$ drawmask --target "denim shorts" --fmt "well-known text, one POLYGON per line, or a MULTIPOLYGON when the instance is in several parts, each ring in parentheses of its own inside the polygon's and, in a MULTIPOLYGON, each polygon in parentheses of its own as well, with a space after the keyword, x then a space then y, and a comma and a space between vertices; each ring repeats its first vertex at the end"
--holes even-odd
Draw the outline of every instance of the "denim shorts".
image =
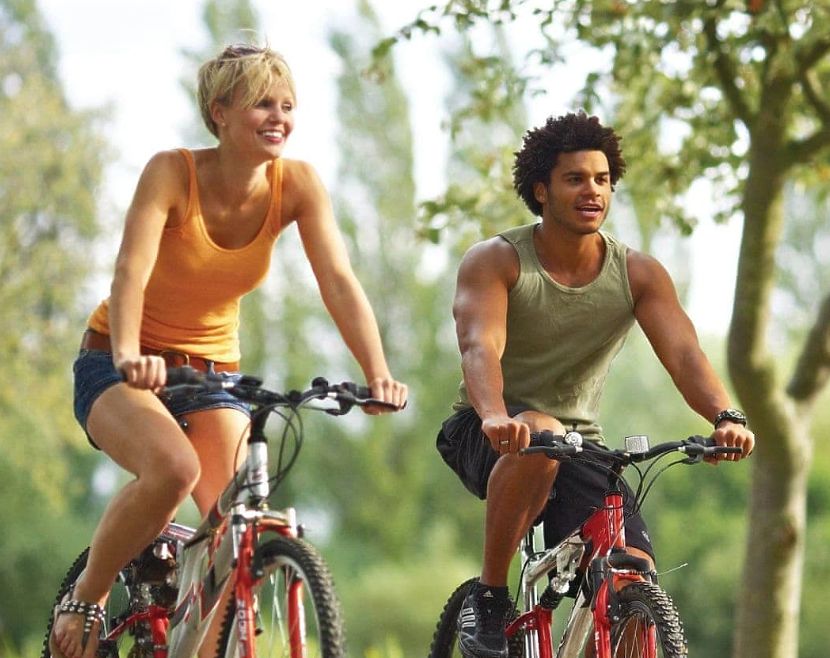
MULTIPOLYGON (((74 363, 74 411, 75 417, 85 432, 89 414, 94 401, 108 388, 123 381, 122 377, 115 369, 110 352, 81 349, 74 363)), ((161 400, 175 418, 195 412, 221 408, 236 409, 250 417, 250 406, 225 391, 207 393, 184 399, 178 399, 171 401, 161 400)), ((238 373, 221 373, 231 381, 238 381, 242 375, 238 373)), ((94 443, 87 433, 90 443, 96 447, 94 443)))

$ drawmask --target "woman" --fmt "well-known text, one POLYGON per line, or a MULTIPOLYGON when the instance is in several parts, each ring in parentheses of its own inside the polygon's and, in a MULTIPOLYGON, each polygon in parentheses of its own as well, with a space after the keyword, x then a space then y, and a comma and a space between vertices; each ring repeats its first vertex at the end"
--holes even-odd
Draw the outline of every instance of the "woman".
POLYGON ((407 387, 393 379, 386 363, 375 318, 364 293, 353 273, 326 192, 311 165, 280 158, 294 123, 295 89, 286 61, 270 49, 245 45, 229 47, 199 70, 199 103, 203 119, 219 145, 195 151, 177 150, 155 154, 142 173, 127 216, 110 295, 91 315, 75 367, 75 413, 91 442, 136 477, 111 500, 93 536, 87 568, 62 604, 56 607, 50 649, 54 657, 91 658, 95 655, 100 608, 119 570, 161 531, 185 498, 190 494, 204 515, 234 472, 238 443, 248 424, 248 409, 225 392, 171 410, 153 393, 165 384, 166 366, 188 363, 199 369, 235 373, 239 359, 238 323, 240 297, 255 287, 267 273, 272 246, 283 229, 295 221, 325 304, 375 397, 402 408, 407 387), (186 418, 186 432, 178 422, 186 418))

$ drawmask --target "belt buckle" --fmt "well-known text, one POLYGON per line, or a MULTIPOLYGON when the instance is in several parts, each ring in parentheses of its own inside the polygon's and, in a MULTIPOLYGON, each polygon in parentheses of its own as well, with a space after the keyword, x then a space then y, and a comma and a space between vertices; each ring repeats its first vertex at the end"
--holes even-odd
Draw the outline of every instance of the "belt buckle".
POLYGON ((167 366, 169 367, 190 366, 190 355, 176 350, 164 349, 159 352, 159 356, 163 358, 167 366), (178 363, 177 364, 176 359, 180 357, 182 362, 178 363))

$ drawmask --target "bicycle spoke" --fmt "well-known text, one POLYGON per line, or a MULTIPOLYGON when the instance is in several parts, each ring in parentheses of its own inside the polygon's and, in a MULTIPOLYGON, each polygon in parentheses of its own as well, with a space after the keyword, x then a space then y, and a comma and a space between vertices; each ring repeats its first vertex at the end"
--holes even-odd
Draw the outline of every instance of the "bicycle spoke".
MULTIPOLYGON (((265 576, 258 586, 255 598, 256 633, 253 650, 256 658, 338 658, 345 655, 340 614, 331 587, 330 578, 320 558, 309 545, 299 540, 278 537, 265 544, 260 548, 265 571, 265 576)), ((236 618, 230 609, 226 617, 226 623, 235 626, 236 618)), ((235 640, 235 633, 228 629, 223 637, 235 640)), ((221 655, 234 656, 239 653, 232 650, 221 655)), ((222 647, 227 647, 228 640, 223 640, 222 647)))

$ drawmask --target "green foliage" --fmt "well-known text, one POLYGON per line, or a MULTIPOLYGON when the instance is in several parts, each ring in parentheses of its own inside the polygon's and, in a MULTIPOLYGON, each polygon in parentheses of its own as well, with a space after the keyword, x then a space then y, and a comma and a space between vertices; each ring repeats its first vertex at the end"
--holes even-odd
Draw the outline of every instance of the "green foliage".
MULTIPOLYGON (((304 414, 308 440, 295 470, 273 503, 297 505, 313 542, 323 548, 343 600, 352 653, 373 658, 424 655, 446 595, 479 568, 483 507, 439 460, 433 439, 454 395, 460 373, 450 312, 456 253, 481 235, 524 221, 528 215, 510 190, 512 151, 526 125, 525 103, 536 91, 529 62, 548 67, 565 59, 564 24, 605 53, 605 65, 590 73, 577 104, 614 115, 633 157, 624 193, 634 211, 635 237, 647 246, 658 222, 670 219, 688 229, 694 221, 682 207, 683 185, 699 174, 714 180, 724 216, 730 213, 745 175, 739 161, 747 146, 740 108, 727 109, 714 90, 718 62, 700 48, 706 36, 704 16, 719 17, 718 34, 735 38, 729 54, 749 91, 774 74, 775 58, 754 56, 796 45, 806 54, 826 36, 827 3, 763 3, 760 15, 747 15, 745 2, 695 3, 573 2, 535 10, 543 45, 530 44, 527 60, 516 69, 503 31, 484 26, 490 41, 460 39, 446 53, 456 92, 448 101, 454 151, 447 194, 418 206, 412 174, 412 143, 406 99, 390 59, 373 81, 360 74, 370 62, 367 41, 378 40, 377 55, 390 50, 367 3, 360 3, 360 19, 332 33, 332 46, 343 62, 338 113, 346 133, 334 201, 356 270, 376 310, 393 373, 410 385, 410 407, 398 416, 330 418, 304 414), (436 267, 430 259, 439 253, 450 265, 436 267)), ((0 482, 4 482, 0 524, 9 530, 0 551, 0 654, 34 658, 61 573, 87 540, 103 503, 91 486, 98 465, 71 417, 69 364, 87 308, 81 308, 102 163, 97 114, 73 112, 62 98, 51 44, 32 2, 0 0, 0 281, 0 346, 10 383, 0 395, 0 482)), ((736 575, 741 566, 750 464, 672 468, 658 483, 644 508, 663 571, 687 562, 690 566, 661 576, 685 618, 693 655, 728 655, 736 575)), ((244 368, 299 388, 317 374, 354 378, 354 368, 320 302, 294 229, 281 237, 267 285, 243 301, 244 368)), ((613 367, 601 413, 612 445, 629 433, 648 433, 654 441, 709 429, 687 409, 641 335, 635 333, 613 367)), ((825 397, 811 432, 817 437, 814 469, 809 481, 801 656, 817 658, 826 654, 823 622, 830 610, 821 586, 827 571, 830 516, 829 406, 825 397)), ((817 250, 825 238, 820 222, 793 226, 780 257, 795 307, 808 307, 816 289, 803 284, 826 279, 817 250)), ((530 2, 453 2, 423 12, 397 39, 454 27, 508 22, 532 9, 530 2)), ((825 62, 798 85, 792 101, 793 139, 810 135, 818 124, 823 99, 809 90, 829 87, 825 62)), ((208 2, 204 14, 211 41, 209 56, 240 27, 257 28, 251 2, 208 2)), ((809 220, 823 208, 795 185, 792 212, 809 220)), ((798 172, 807 186, 826 180, 827 163, 821 160, 798 172)), ((720 341, 709 346, 710 356, 722 352, 720 341)))
POLYGON ((493 54, 480 54, 468 36, 462 35, 460 42, 445 51, 445 60, 453 79, 452 91, 447 101, 450 116, 448 124, 449 137, 453 146, 448 169, 448 183, 446 191, 438 197, 421 202, 419 209, 420 236, 434 243, 444 242, 451 250, 460 251, 476 241, 497 231, 529 220, 527 212, 513 191, 512 178, 513 153, 526 126, 526 114, 523 102, 530 82, 516 73, 509 44, 502 30, 495 26, 488 30, 493 54))
POLYGON ((54 45, 33 2, 0 2, 0 281, 0 354, 3 360, 5 385, 0 393, 0 482, 4 483, 0 525, 7 530, 0 546, 0 644, 13 652, 33 645, 42 630, 63 570, 83 545, 91 530, 86 514, 93 503, 88 485, 96 460, 72 416, 70 370, 87 310, 80 307, 84 283, 90 272, 89 254, 97 226, 96 196, 107 152, 100 131, 100 113, 74 111, 68 106, 56 77, 54 45))
MULTIPOLYGON (((346 580, 338 590, 345 610, 347 633, 351 645, 360 649, 357 655, 394 657, 396 649, 401 656, 415 656, 425 654, 440 612, 451 590, 479 570, 476 561, 457 555, 457 547, 459 538, 447 521, 424 530, 423 550, 410 552, 405 558, 398 559, 382 558, 365 560, 356 578, 346 580)), ((336 555, 329 555, 327 559, 336 571, 342 574, 343 570, 336 555)))
POLYGON ((792 127, 787 157, 794 164, 810 164, 798 174, 815 181, 816 170, 825 174, 829 163, 826 149, 817 162, 804 156, 821 153, 821 144, 827 144, 830 106, 820 91, 830 84, 830 64, 826 58, 830 2, 759 3, 760 10, 753 13, 743 1, 647 3, 583 0, 558 0, 543 7, 520 0, 501 2, 457 2, 453 0, 431 7, 379 45, 375 53, 377 62, 387 56, 396 40, 407 40, 417 33, 441 34, 455 31, 465 34, 484 25, 534 20, 543 46, 528 45, 524 61, 496 63, 496 74, 484 76, 497 84, 499 94, 472 93, 469 104, 451 120, 472 115, 484 120, 507 100, 518 106, 528 94, 543 93, 532 84, 537 66, 548 67, 563 61, 575 42, 598 53, 601 65, 588 73, 576 103, 591 111, 613 116, 615 128, 625 137, 625 148, 630 157, 627 178, 639 219, 645 225, 669 220, 688 233, 697 222, 684 197, 692 182, 703 177, 713 185, 716 219, 726 220, 737 212, 746 175, 745 158, 749 136, 773 138, 759 122, 773 103, 792 127))
POLYGON ((183 130, 185 140, 193 144, 214 144, 215 138, 204 125, 197 103, 197 89, 196 72, 203 62, 214 57, 227 45, 234 42, 251 43, 258 43, 260 36, 258 32, 258 16, 250 0, 205 0, 202 11, 202 22, 207 32, 208 44, 204 49, 182 49, 182 54, 190 64, 191 71, 180 79, 181 88, 194 102, 194 121, 188 124, 183 130))

